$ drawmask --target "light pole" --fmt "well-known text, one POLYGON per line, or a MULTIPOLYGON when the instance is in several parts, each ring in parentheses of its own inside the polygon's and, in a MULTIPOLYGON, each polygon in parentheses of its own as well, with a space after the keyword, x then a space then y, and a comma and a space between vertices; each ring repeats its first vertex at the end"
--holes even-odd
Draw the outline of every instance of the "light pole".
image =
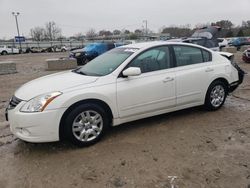
POLYGON ((20 36, 18 23, 17 16, 21 14, 18 12, 12 12, 12 14, 15 18, 17 30, 19 43, 20 48, 20 52, 22 52, 22 48, 21 43, 20 36))
POLYGON ((147 38, 148 30, 148 21, 147 20, 143 20, 143 23, 145 23, 145 32, 147 38))

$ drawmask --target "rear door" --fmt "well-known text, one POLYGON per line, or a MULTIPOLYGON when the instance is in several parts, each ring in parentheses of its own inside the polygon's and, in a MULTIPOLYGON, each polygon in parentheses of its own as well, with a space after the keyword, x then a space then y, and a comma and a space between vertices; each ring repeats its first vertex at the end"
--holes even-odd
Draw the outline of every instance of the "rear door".
POLYGON ((213 74, 212 61, 211 63, 212 58, 210 52, 196 47, 178 45, 174 45, 173 49, 176 61, 176 86, 177 106, 188 105, 194 103, 203 103, 204 101, 205 94, 207 90, 209 84, 210 78, 213 74))

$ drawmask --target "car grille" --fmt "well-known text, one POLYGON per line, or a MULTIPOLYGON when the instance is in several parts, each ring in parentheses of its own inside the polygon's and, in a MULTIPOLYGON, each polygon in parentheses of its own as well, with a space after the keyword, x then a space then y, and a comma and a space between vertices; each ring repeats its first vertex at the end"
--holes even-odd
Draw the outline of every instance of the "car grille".
POLYGON ((8 106, 8 110, 11 110, 15 108, 22 100, 17 98, 18 97, 13 96, 10 101, 8 106))

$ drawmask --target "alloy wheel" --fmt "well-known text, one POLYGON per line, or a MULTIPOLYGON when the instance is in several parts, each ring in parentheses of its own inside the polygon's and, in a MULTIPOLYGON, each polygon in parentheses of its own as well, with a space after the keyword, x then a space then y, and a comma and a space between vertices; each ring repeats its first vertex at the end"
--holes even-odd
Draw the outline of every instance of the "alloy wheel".
POLYGON ((217 108, 218 107, 222 105, 225 98, 225 90, 223 86, 221 85, 216 85, 212 90, 210 94, 210 101, 212 105, 213 106, 217 108))
POLYGON ((74 137, 78 140, 82 142, 89 142, 95 140, 101 133, 103 129, 103 121, 102 117, 98 112, 91 110, 87 111, 85 111, 79 114, 74 120, 72 126, 72 130, 74 137))

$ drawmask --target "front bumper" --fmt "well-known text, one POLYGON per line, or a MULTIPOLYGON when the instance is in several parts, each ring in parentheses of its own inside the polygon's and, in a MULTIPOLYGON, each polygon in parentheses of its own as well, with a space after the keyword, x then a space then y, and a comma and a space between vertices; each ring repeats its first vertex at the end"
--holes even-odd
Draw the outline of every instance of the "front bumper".
POLYGON ((6 117, 8 117, 11 132, 17 137, 24 141, 36 143, 43 142, 48 142, 59 141, 59 130, 60 120, 62 116, 66 109, 62 108, 62 109, 51 110, 35 113, 26 113, 20 112, 20 109, 25 102, 21 102, 15 109, 9 110, 6 111, 6 117))

